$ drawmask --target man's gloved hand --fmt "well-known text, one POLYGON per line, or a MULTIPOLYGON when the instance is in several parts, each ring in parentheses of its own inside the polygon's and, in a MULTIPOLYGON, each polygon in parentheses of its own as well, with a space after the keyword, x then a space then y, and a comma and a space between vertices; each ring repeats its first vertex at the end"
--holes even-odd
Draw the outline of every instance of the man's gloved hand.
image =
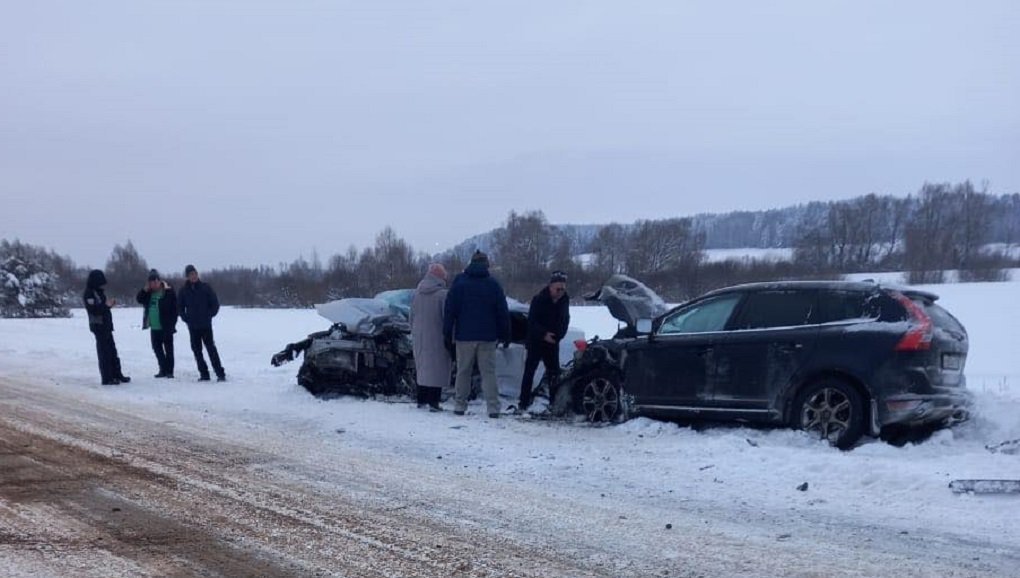
POLYGON ((512 343, 508 340, 505 341, 501 341, 503 342, 499 345, 504 349, 508 349, 512 343))
POLYGON ((450 355, 451 357, 455 357, 456 351, 455 344, 453 340, 448 338, 444 338, 444 346, 450 355))

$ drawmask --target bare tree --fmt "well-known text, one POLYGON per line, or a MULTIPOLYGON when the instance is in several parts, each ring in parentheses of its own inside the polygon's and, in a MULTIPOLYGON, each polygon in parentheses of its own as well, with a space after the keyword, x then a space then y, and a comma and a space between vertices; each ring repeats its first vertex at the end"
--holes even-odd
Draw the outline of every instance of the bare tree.
POLYGON ((628 248, 628 240, 626 231, 623 226, 614 223, 601 227, 597 232, 592 244, 593 258, 593 268, 599 275, 607 277, 613 274, 623 272, 628 248))
POLYGON ((520 214, 512 210, 503 227, 494 233, 494 260, 504 277, 523 279, 536 277, 545 271, 553 253, 553 233, 542 211, 537 211, 520 214))
POLYGON ((134 303, 133 298, 138 288, 145 284, 149 269, 148 265, 145 259, 141 257, 130 239, 123 245, 115 245, 110 256, 105 265, 105 275, 108 281, 107 293, 125 303, 134 303))

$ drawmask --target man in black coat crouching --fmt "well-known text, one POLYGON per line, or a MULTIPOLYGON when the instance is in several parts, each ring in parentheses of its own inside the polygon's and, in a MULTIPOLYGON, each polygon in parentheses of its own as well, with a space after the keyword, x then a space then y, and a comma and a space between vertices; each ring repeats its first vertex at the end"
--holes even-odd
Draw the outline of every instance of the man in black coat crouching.
POLYGON ((570 323, 569 304, 569 296, 566 291, 567 275, 561 271, 553 271, 549 284, 532 298, 528 318, 527 353, 521 387, 519 406, 519 411, 526 411, 533 401, 532 394, 533 381, 539 362, 543 363, 548 380, 550 407, 554 400, 560 372, 559 353, 559 344, 566 334, 570 323))

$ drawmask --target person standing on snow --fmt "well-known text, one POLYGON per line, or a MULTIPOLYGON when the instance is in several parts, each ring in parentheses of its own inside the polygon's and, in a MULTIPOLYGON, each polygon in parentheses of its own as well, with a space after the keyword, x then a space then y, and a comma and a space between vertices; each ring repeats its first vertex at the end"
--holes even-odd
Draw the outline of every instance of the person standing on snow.
POLYGON ((528 318, 528 331, 526 345, 527 352, 520 392, 519 411, 527 411, 533 400, 532 393, 533 381, 539 362, 543 363, 549 386, 549 404, 551 408, 555 397, 560 370, 559 355, 559 345, 566 334, 570 323, 569 296, 566 291, 567 275, 562 271, 554 271, 547 286, 532 298, 528 318))
POLYGON ((186 282, 179 292, 177 298, 180 317, 188 326, 191 346, 200 375, 199 381, 210 381, 209 369, 203 355, 203 344, 208 352, 210 361, 217 376, 217 381, 226 381, 225 371, 222 366, 213 335, 212 320, 219 312, 219 301, 211 286, 201 281, 195 267, 189 264, 185 269, 186 282))
POLYGON ((510 320, 505 294, 499 282, 490 275, 488 256, 477 250, 465 271, 456 277, 447 295, 444 314, 444 340, 449 350, 455 349, 457 368, 455 391, 455 415, 465 415, 471 387, 472 374, 476 361, 481 375, 483 391, 486 398, 489 418, 497 418, 501 415, 495 366, 495 351, 498 341, 508 345, 510 340, 510 320))
POLYGON ((444 311, 447 292, 446 286, 447 272, 442 264, 434 263, 429 266, 428 272, 418 285, 411 300, 410 319, 417 383, 417 401, 419 409, 427 406, 433 411, 441 411, 440 404, 442 388, 449 385, 452 371, 452 362, 451 355, 445 345, 443 333, 444 325, 444 311))
POLYGON ((114 330, 111 309, 117 304, 115 299, 107 299, 104 288, 107 282, 104 273, 100 270, 92 270, 88 275, 86 288, 83 295, 83 302, 88 316, 89 328, 95 338, 99 368, 103 385, 114 385, 130 382, 130 378, 123 375, 121 365, 113 335, 114 330))
POLYGON ((157 270, 153 269, 149 272, 147 284, 137 295, 137 302, 143 306, 143 317, 142 330, 149 329, 151 344, 160 369, 155 378, 174 378, 174 335, 178 318, 177 302, 175 292, 169 284, 161 279, 157 270))

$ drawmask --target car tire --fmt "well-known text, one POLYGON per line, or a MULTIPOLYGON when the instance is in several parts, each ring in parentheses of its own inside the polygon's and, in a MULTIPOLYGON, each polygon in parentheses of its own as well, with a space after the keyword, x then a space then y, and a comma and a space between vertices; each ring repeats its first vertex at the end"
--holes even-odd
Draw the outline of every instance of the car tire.
POLYGON ((573 389, 573 405, 575 412, 584 417, 585 421, 592 423, 618 423, 626 420, 626 408, 619 373, 606 371, 596 371, 581 379, 573 389))
POLYGON ((792 423, 794 427, 814 434, 841 450, 849 449, 861 438, 865 430, 866 416, 864 399, 857 389, 845 381, 833 378, 828 378, 814 382, 804 387, 798 395, 793 407, 792 423))

